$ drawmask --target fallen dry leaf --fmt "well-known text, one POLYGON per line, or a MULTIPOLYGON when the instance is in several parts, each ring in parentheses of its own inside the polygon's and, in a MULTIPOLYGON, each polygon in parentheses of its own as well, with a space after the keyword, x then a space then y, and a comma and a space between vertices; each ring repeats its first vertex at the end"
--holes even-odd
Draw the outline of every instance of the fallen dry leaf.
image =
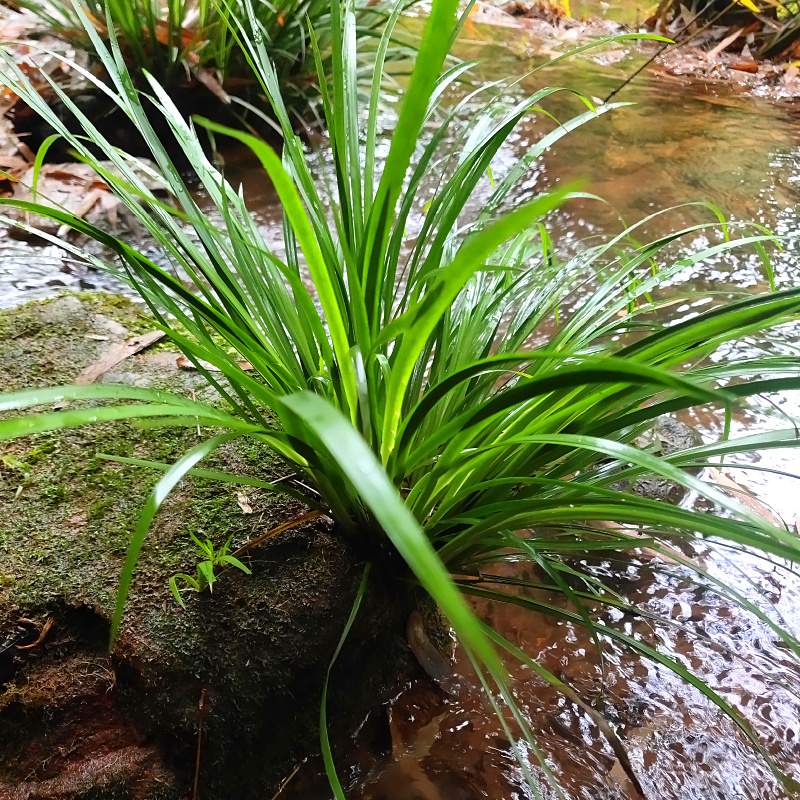
POLYGON ((35 161, 36 155, 26 143, 20 140, 18 143, 18 150, 22 157, 27 160, 28 164, 33 164, 35 161))
POLYGON ((78 385, 87 385, 92 383, 105 373, 122 361, 148 347, 165 336, 164 331, 157 330, 146 333, 123 342, 111 345, 99 360, 85 368, 78 376, 74 382, 78 385))
POLYGON ((222 102, 226 104, 231 104, 231 98, 210 70, 206 68, 201 68, 193 72, 200 83, 201 83, 207 88, 222 102))
MULTIPOLYGON (((18 180, 12 186, 14 200, 39 202, 47 206, 66 210, 79 217, 85 217, 92 212, 104 214, 107 219, 103 224, 115 228, 120 207, 120 201, 90 165, 77 163, 44 164, 39 172, 35 195, 33 191, 34 169, 26 163, 24 170, 18 168, 13 174, 18 180)), ((27 225, 39 231, 65 238, 70 229, 56 221, 35 216, 28 212, 21 212, 15 216, 27 225)), ((154 178, 149 163, 140 160, 141 168, 134 163, 130 165, 137 173, 150 192, 162 193, 166 190, 162 183, 154 178)), ((119 172, 108 162, 101 162, 113 175, 119 172)), ((19 155, 25 157, 20 144, 19 155)), ((16 167, 22 167, 19 162, 15 161, 16 167)))
MULTIPOLYGON (((85 217, 107 192, 99 188, 95 188, 88 192, 75 208, 72 213, 79 218, 85 217)), ((58 228, 57 235, 58 238, 65 238, 71 229, 70 225, 64 224, 58 228)))
POLYGON ((27 170, 30 165, 22 156, 8 153, 0 153, 0 169, 9 174, 15 176, 27 170))
MULTIPOLYGON (((174 32, 165 20, 157 20, 155 33, 159 43, 165 46, 174 46, 174 32)), ((197 40, 197 33, 186 27, 182 27, 180 32, 181 38, 181 46, 184 50, 190 48, 197 40)))
POLYGON ((239 491, 237 494, 237 503, 245 515, 254 513, 247 496, 244 492, 239 491))
POLYGON ((312 511, 293 520, 283 523, 252 539, 236 550, 232 555, 238 558, 244 553, 256 547, 264 542, 285 531, 293 528, 322 516, 321 512, 317 511, 312 511))

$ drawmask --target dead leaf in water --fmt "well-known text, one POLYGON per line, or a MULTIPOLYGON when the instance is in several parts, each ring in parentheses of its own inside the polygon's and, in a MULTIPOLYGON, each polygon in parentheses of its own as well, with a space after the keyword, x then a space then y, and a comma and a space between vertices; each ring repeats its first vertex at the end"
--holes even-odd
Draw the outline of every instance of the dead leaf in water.
POLYGON ((757 74, 759 70, 757 63, 753 62, 742 62, 737 64, 733 64, 729 66, 730 69, 753 74, 757 74))
POLYGON ((777 527, 784 528, 784 522, 765 504, 756 498, 751 491, 714 467, 710 467, 708 472, 710 479, 719 486, 732 492, 736 500, 743 506, 777 527))

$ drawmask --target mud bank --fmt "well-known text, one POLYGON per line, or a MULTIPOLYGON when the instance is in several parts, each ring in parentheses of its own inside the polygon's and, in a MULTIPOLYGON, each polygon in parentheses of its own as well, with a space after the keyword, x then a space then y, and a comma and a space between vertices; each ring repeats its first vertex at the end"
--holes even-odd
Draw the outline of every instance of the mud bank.
MULTIPOLYGON (((322 521, 295 528, 250 551, 251 577, 230 569, 221 576, 212 594, 187 595, 187 611, 178 606, 167 587, 170 574, 194 571, 197 559, 188 533, 239 546, 278 524, 304 514, 303 506, 252 489, 243 500, 234 486, 187 478, 161 509, 137 571, 118 647, 107 654, 109 622, 126 545, 139 511, 157 476, 146 470, 100 459, 102 453, 171 462, 198 440, 196 430, 143 429, 126 424, 102 425, 81 430, 41 435, 0 444, 0 799, 14 800, 134 798, 148 800, 191 797, 196 774, 202 798, 268 798, 294 765, 317 747, 319 702, 324 674, 351 607, 362 566, 332 529, 322 521)), ((83 294, 0 312, 0 381, 6 390, 69 382, 112 344, 152 328, 152 323, 134 304, 115 296, 83 294)), ((407 663, 405 627, 410 609, 386 586, 372 591, 331 680, 330 729, 344 733, 353 730, 384 695, 407 663)), ((98 380, 202 392, 194 374, 176 367, 176 354, 161 343, 120 363, 98 380)), ((267 451, 250 443, 224 448, 207 467, 276 478, 286 468, 267 451)))

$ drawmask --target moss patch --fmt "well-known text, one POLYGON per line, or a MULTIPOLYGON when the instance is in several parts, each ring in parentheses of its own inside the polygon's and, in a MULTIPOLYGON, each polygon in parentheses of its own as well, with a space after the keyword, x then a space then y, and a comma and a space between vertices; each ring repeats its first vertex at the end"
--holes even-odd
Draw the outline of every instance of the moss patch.
MULTIPOLYGON (((54 597, 92 598, 103 613, 110 614, 122 560, 139 514, 160 472, 104 461, 102 454, 133 457, 172 463, 199 441, 195 429, 141 428, 125 422, 38 435, 0 443, 0 603, 27 607, 54 597)), ((115 341, 153 329, 153 321, 127 298, 99 293, 83 293, 0 312, 0 335, 6 343, 0 350, 0 384, 9 390, 67 383, 115 341)), ((252 537, 254 530, 302 512, 298 505, 256 490, 246 492, 254 513, 246 516, 237 503, 237 487, 189 478, 162 508, 138 572, 137 581, 148 594, 166 586, 167 578, 176 571, 193 571, 194 552, 188 532, 203 535, 220 544, 233 534, 235 546, 252 537)), ((225 447, 206 462, 206 466, 269 478, 285 471, 273 454, 256 442, 225 447)), ((151 358, 149 353, 124 361, 105 376, 162 386, 178 383, 183 374, 174 365, 160 370, 169 360, 151 358)))
MULTIPOLYGON (((247 555, 253 576, 228 569, 210 593, 186 594, 188 610, 179 608, 167 587, 170 574, 195 571, 197 560, 189 532, 211 539, 219 546, 232 535, 234 547, 303 512, 302 504, 248 487, 249 515, 239 505, 236 486, 186 478, 160 509, 138 565, 118 646, 110 658, 105 650, 121 567, 138 515, 160 473, 104 460, 101 453, 172 463, 198 441, 196 429, 148 429, 121 422, 0 442, 0 797, 23 779, 30 784, 26 798, 57 796, 65 799, 127 797, 147 799, 188 796, 193 778, 201 696, 204 700, 202 790, 204 800, 270 797, 277 781, 316 744, 319 697, 327 664, 347 618, 362 569, 333 530, 324 524, 306 525, 280 535, 247 555), (72 771, 91 777, 82 785, 57 783, 72 771), (78 739, 96 743, 72 749, 63 743, 78 739), (48 634, 36 645, 46 620, 52 620, 48 634)), ((69 382, 112 343, 153 327, 153 322, 128 300, 100 295, 75 295, 0 313, 0 383, 10 390, 69 382)), ((331 715, 346 727, 366 712, 407 655, 403 629, 410 609, 386 587, 376 588, 334 676, 331 715)), ((104 376, 103 380, 169 387, 183 393, 199 386, 196 373, 177 370, 174 353, 162 350, 131 357, 104 376)), ((259 443, 239 440, 219 449, 203 466, 269 479, 284 473, 287 468, 259 443)))

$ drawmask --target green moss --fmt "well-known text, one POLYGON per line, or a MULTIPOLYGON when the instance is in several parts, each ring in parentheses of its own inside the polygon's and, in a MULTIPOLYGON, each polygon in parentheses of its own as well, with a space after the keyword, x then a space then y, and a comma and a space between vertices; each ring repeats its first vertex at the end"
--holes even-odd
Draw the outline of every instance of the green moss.
MULTIPOLYGON (((194 770, 198 697, 208 687, 213 707, 204 725, 204 756, 214 767, 203 772, 202 796, 211 800, 272 796, 276 782, 317 744, 318 698, 331 655, 348 616, 363 566, 355 562, 341 538, 323 524, 289 530, 247 555, 253 576, 229 569, 210 592, 188 596, 185 612, 173 599, 167 582, 174 572, 194 573, 197 558, 189 532, 210 538, 218 547, 231 535, 234 547, 305 511, 299 503, 247 487, 247 500, 254 513, 244 514, 234 485, 187 477, 161 507, 141 555, 114 658, 114 690, 87 687, 84 671, 70 672, 67 664, 91 662, 104 652, 122 564, 139 515, 161 472, 105 460, 103 454, 172 463, 198 442, 195 428, 147 428, 118 422, 0 442, 0 642, 16 631, 19 617, 57 620, 47 642, 14 658, 15 675, 7 690, 24 709, 8 716, 0 701, 0 785, 25 778, 16 772, 20 759, 2 754, 36 750, 42 741, 33 720, 46 732, 54 719, 71 720, 74 708, 84 708, 87 692, 98 704, 113 704, 120 716, 148 733, 174 770, 177 788, 170 798, 188 795, 194 770), (29 701, 50 675, 58 677, 60 690, 48 704, 29 701)), ((126 300, 83 295, 0 313, 0 385, 13 389, 70 381, 109 345, 96 331, 97 316, 125 325, 128 331, 152 328, 152 322, 126 300)), ((384 680, 408 657, 404 631, 409 598, 387 585, 374 587, 338 664, 330 700, 333 718, 340 713, 346 726, 358 724, 384 687, 384 680)), ((202 466, 268 479, 285 474, 287 467, 258 442, 241 439, 221 447, 202 466)), ((154 357, 129 358, 105 378, 164 385, 178 392, 199 388, 197 374, 175 369, 174 360, 154 357)))
MULTIPOLYGON (((18 606, 41 605, 54 596, 92 597, 109 612, 123 556, 148 493, 160 475, 155 471, 115 463, 99 458, 102 453, 172 463, 197 442, 195 431, 183 429, 143 430, 124 423, 42 435, 13 443, 18 447, 33 447, 50 452, 39 458, 21 482, 18 470, 0 470, 0 573, 13 577, 12 596, 0 599, 18 606)), ((290 509, 278 498, 248 491, 248 499, 257 513, 245 515, 237 503, 236 490, 230 485, 189 478, 163 507, 151 535, 152 546, 145 548, 137 580, 143 591, 167 593, 167 578, 176 571, 193 571, 194 552, 188 532, 201 533, 219 544, 233 533, 235 546, 252 537, 254 525, 280 521, 290 509)), ((207 462, 210 467, 227 470, 240 468, 244 459, 252 466, 254 455, 244 458, 232 448, 207 462)), ((275 476, 276 459, 263 449, 257 459, 262 475, 275 476)))
MULTIPOLYGON (((102 453, 172 463, 198 441, 195 429, 141 428, 123 422, 39 435, 0 444, 0 574, 5 576, 0 592, 0 603, 19 607, 42 606, 55 597, 89 598, 106 613, 110 611, 124 554, 147 495, 159 477, 159 472, 103 460, 102 453)), ((6 345, 0 348, 0 383, 9 389, 70 382, 81 369, 98 358, 109 342, 92 332, 98 315, 124 326, 131 335, 154 328, 153 320, 127 298, 100 293, 82 293, 0 312, 0 332, 6 345)), ((201 533, 219 544, 233 533, 235 546, 252 537, 254 525, 281 521, 296 510, 277 497, 247 492, 256 514, 245 515, 237 503, 236 488, 230 485, 188 478, 160 512, 137 574, 136 594, 168 593, 167 578, 176 571, 194 571, 194 552, 188 532, 201 533)), ((257 442, 222 449, 207 466, 272 477, 281 470, 275 457, 257 442)), ((169 380, 155 378, 153 384, 169 388, 169 380)), ((122 368, 136 368, 123 362, 122 368)))
POLYGON ((130 331, 131 335, 137 335, 151 330, 155 327, 153 318, 142 307, 125 296, 103 292, 83 292, 74 294, 86 308, 103 315, 125 326, 130 331))

